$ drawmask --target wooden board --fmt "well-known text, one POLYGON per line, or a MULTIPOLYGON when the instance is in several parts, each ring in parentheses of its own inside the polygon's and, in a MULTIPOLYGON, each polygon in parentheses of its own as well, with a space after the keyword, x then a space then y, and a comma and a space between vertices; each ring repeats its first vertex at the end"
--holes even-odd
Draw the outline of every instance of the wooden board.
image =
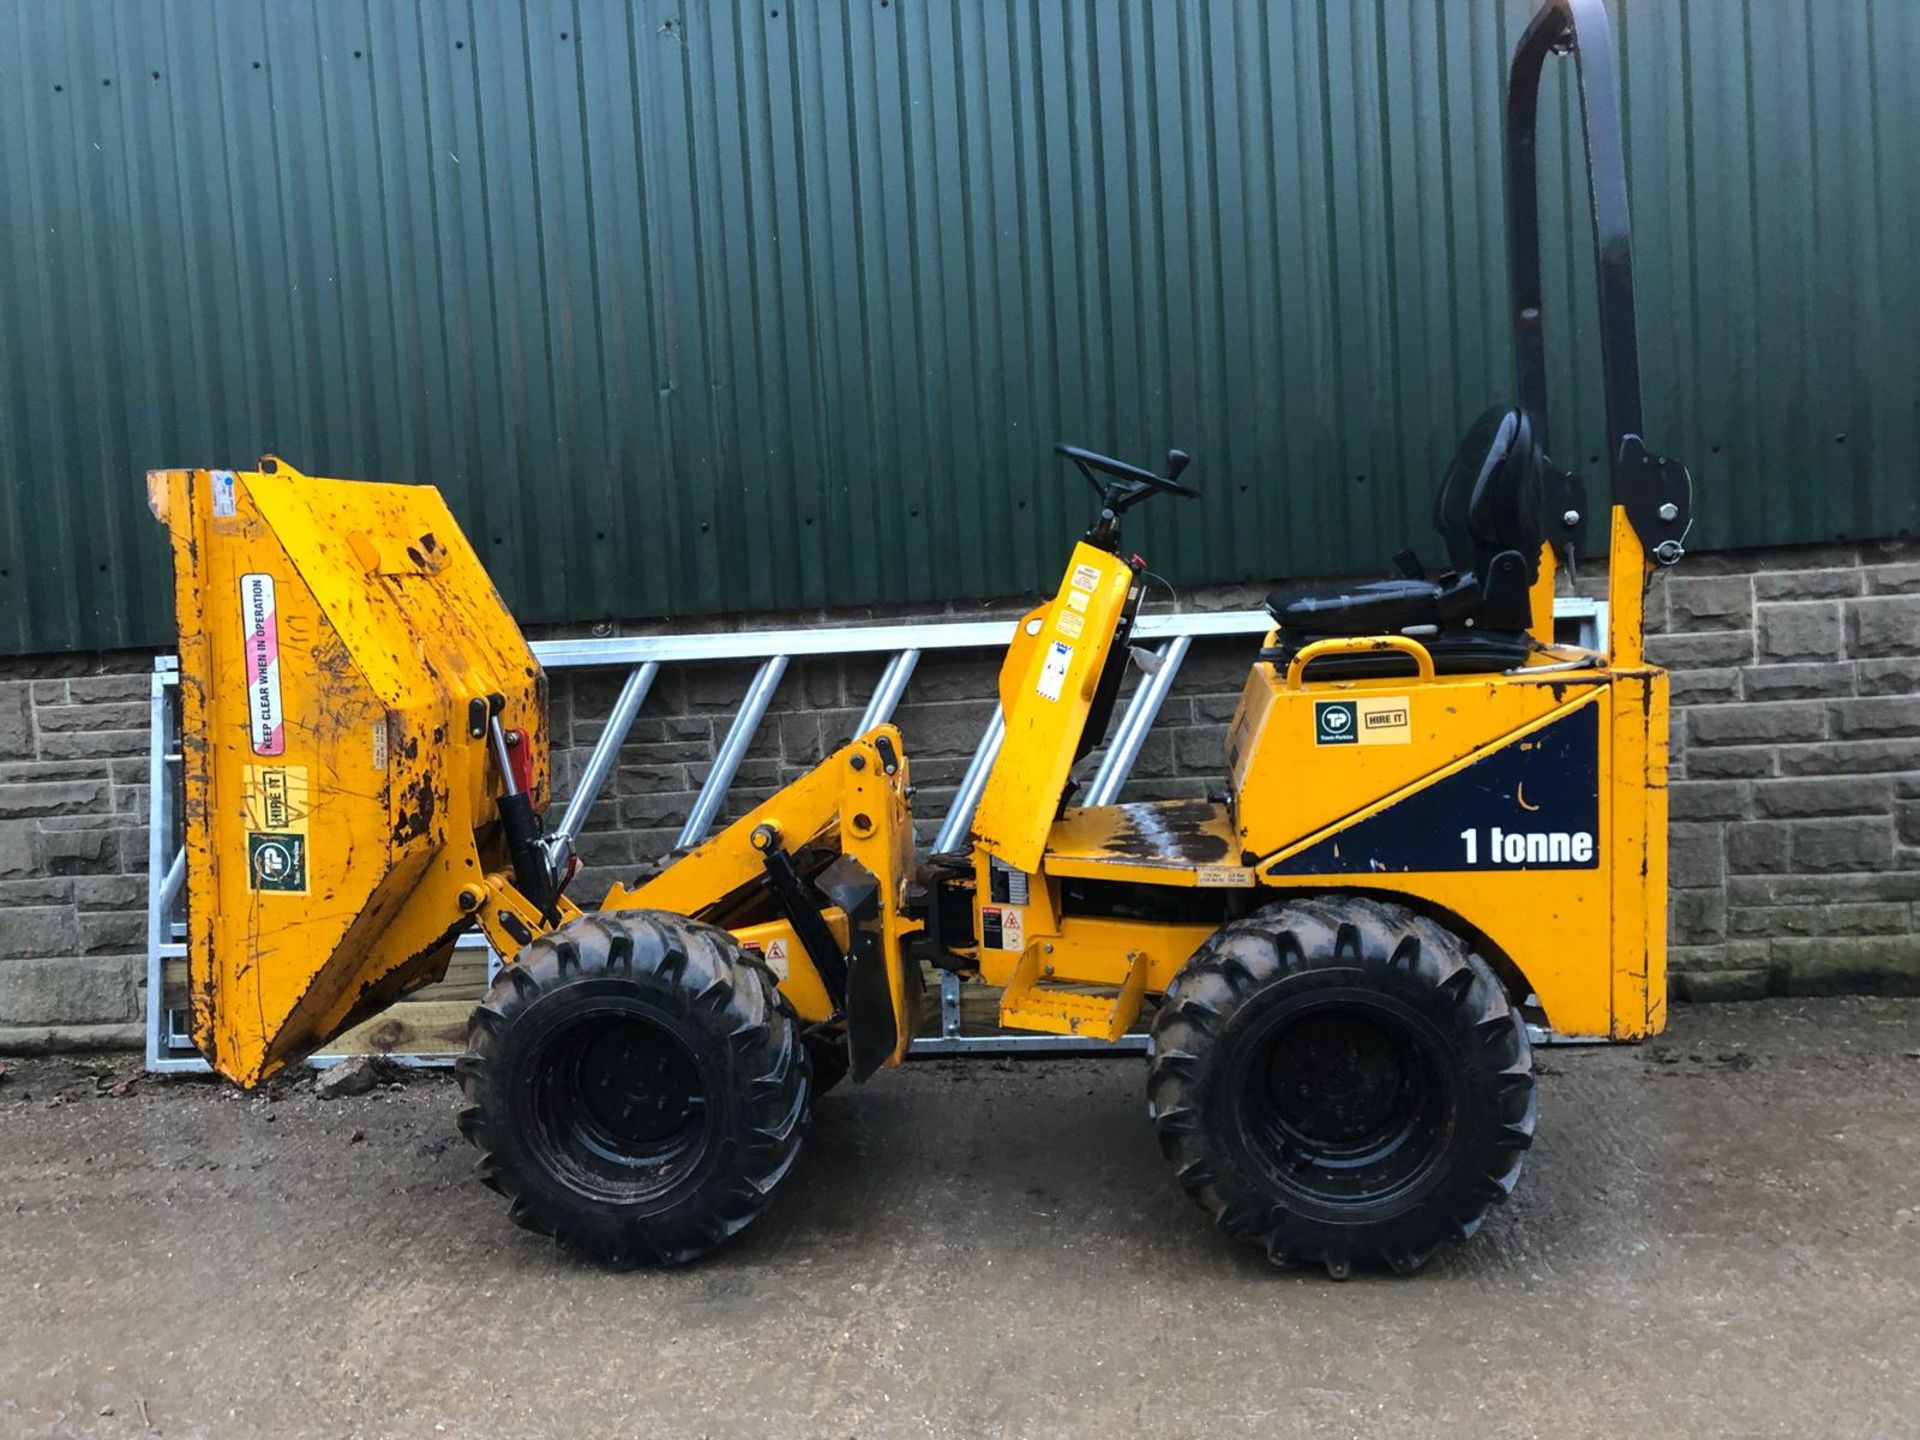
MULTIPOLYGON (((340 1035, 320 1052, 322 1057, 347 1056, 370 1053, 403 1056, 429 1063, 449 1063, 465 1050, 467 1023, 473 1009, 487 989, 488 950, 467 948, 454 950, 445 978, 421 989, 340 1035)), ((174 959, 167 961, 165 1002, 169 1008, 184 1010, 187 1006, 186 960, 174 959)))
POLYGON ((449 1063, 465 1050, 468 1022, 475 1006, 472 1000, 409 998, 342 1034, 322 1051, 323 1057, 366 1054, 399 1055, 449 1063))

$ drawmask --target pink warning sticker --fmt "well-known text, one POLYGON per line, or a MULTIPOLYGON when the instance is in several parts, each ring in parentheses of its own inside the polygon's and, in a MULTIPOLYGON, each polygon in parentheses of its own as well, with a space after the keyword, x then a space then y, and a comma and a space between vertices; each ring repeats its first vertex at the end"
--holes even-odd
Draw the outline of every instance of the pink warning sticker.
POLYGON ((279 644, 274 582, 270 575, 251 573, 241 576, 242 624, 253 751, 261 756, 278 756, 284 753, 285 743, 279 668, 279 644))

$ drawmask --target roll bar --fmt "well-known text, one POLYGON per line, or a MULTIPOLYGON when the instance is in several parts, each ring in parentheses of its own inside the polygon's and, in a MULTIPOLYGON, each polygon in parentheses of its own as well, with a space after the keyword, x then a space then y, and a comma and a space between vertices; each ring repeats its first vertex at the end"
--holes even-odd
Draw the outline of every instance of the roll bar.
POLYGON ((1574 57, 1585 150, 1595 262, 1612 506, 1624 511, 1648 558, 1666 565, 1680 560, 1691 519, 1691 482, 1684 465, 1652 453, 1644 443, 1627 184, 1614 52, 1604 0, 1545 0, 1522 33, 1510 66, 1505 117, 1506 200, 1512 321, 1519 399, 1545 443, 1548 411, 1536 145, 1541 74, 1549 52, 1574 57))

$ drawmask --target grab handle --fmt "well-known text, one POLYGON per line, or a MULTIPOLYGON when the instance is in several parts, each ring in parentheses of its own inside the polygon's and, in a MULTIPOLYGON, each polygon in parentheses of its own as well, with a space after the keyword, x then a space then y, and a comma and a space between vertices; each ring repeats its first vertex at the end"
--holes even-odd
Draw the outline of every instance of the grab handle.
POLYGON ((1398 635, 1335 637, 1312 642, 1300 649, 1291 660, 1285 676, 1286 689, 1301 689, 1303 673, 1313 661, 1336 655, 1392 651, 1405 654, 1415 662, 1417 680, 1432 681, 1436 673, 1432 655, 1424 645, 1410 637, 1398 635))

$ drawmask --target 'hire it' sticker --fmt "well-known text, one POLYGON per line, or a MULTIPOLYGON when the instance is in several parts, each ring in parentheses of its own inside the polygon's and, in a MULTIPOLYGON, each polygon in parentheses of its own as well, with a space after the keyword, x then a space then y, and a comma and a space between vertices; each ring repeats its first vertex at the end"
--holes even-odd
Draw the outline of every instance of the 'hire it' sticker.
POLYGON ((1410 708, 1407 697, 1372 697, 1363 699, 1316 701, 1314 707, 1315 742, 1318 746, 1411 744, 1410 708))
POLYGON ((249 828, 263 831, 302 832, 307 831, 310 806, 307 767, 299 765, 249 766, 244 769, 246 815, 249 828))
POLYGON ((249 889, 256 891, 302 894, 308 892, 308 822, 310 810, 307 768, 295 765, 259 766, 245 766, 244 806, 247 826, 249 889))
POLYGON ((267 757, 284 754, 285 739, 281 697, 278 624, 274 582, 269 574, 247 573, 240 580, 243 647, 253 752, 267 757))

